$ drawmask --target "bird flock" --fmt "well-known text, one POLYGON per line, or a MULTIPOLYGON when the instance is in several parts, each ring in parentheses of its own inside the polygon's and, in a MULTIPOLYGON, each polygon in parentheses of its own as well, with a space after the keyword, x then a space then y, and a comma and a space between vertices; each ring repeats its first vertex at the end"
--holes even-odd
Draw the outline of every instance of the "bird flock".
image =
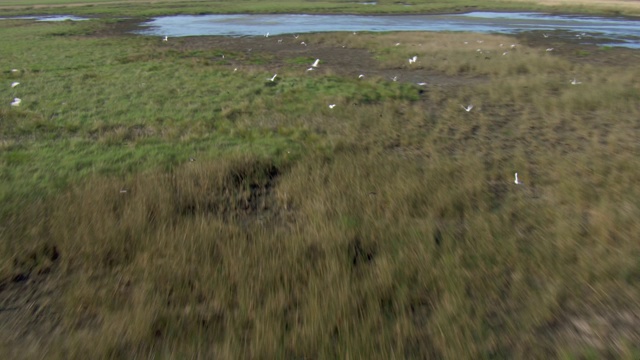
MULTIPOLYGON (((307 69, 307 72, 315 70, 319 68, 321 60, 317 57, 307 69)), ((18 107, 22 103, 22 99, 18 97, 14 97, 10 104, 13 107, 18 107)), ((474 104, 469 104, 467 105, 459 105, 463 110, 468 113, 474 109, 474 104)), ((418 60, 418 55, 415 55, 408 59, 409 65, 417 64, 418 60)), ((17 81, 10 82, 10 88, 15 90, 21 83, 17 81)), ((518 177, 517 171, 514 175, 514 184, 519 185, 523 184, 518 177)), ((583 83, 577 80, 575 77, 569 81, 571 85, 579 85, 583 83)), ((275 73, 272 77, 267 78, 268 81, 274 83, 279 74, 275 73)), ((14 68, 9 71, 13 74, 17 74, 21 71, 14 68)), ((336 106, 335 102, 328 105, 329 109, 334 109, 336 106)), ((552 52, 556 49, 550 47, 545 49, 546 52, 552 52)), ((162 42, 168 42, 168 36, 162 36, 162 42)), ((511 44, 508 48, 512 50, 516 48, 517 44, 511 44)), ((427 82, 418 82, 417 85, 422 86, 427 86, 427 82)), ((308 45, 305 41, 301 41, 299 45, 307 47, 308 45)), ((482 54, 486 52, 479 47, 476 51, 477 52, 482 54)), ((361 79, 365 78, 365 74, 359 74, 357 79, 361 79)), ((575 36, 580 38, 586 35, 584 32, 575 36)), ((393 81, 398 81, 398 76, 394 76, 390 79, 393 81)), ((543 38, 549 38, 550 34, 543 33, 543 38)), ((264 35, 265 39, 270 37, 270 33, 268 32, 264 35)), ((484 40, 477 40, 476 44, 482 44, 484 40)), ((509 51, 502 52, 502 56, 509 54, 509 51)), ((294 39, 298 39, 299 35, 293 34, 294 39)), ((278 38, 277 42, 280 44, 284 41, 278 38)), ((393 46, 399 46, 401 42, 396 42, 393 46)), ((237 72, 239 68, 235 67, 232 72, 237 72)), ((463 44, 468 45, 470 41, 464 41, 463 44)), ((505 45, 501 43, 498 47, 504 47, 505 45)), ((353 35, 357 35, 357 33, 353 31, 353 35)))

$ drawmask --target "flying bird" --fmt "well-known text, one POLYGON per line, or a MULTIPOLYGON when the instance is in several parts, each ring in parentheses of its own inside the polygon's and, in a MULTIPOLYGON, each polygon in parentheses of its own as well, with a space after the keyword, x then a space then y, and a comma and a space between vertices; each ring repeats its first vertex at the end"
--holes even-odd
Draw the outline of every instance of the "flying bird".
POLYGON ((409 64, 415 63, 417 60, 417 56, 413 56, 413 57, 409 59, 409 64))
POLYGON ((275 81, 276 76, 277 78, 277 73, 272 76, 274 77, 268 78, 268 80, 273 82, 274 81, 275 81))
POLYGON ((21 102, 21 99, 19 98, 14 98, 14 100, 11 104, 11 106, 19 106, 21 102))
POLYGON ((523 183, 519 181, 518 178, 518 174, 516 171, 515 176, 515 178, 514 183, 517 185, 519 185, 523 183))
POLYGON ((329 104, 329 108, 332 109, 337 105, 335 104, 329 104))
POLYGON ((14 88, 20 84, 19 82, 12 82, 11 87, 12 88, 14 88))
POLYGON ((471 105, 469 105, 466 107, 462 105, 461 106, 465 111, 470 112, 473 108, 474 106, 470 104, 471 105))
POLYGON ((167 42, 168 40, 168 36, 164 36, 162 40, 162 41, 167 42))
POLYGON ((547 47, 546 52, 550 52, 554 50, 554 48, 548 48, 547 47))
POLYGON ((550 36, 548 34, 544 33, 543 34, 544 38, 548 38, 550 36))
POLYGON ((363 74, 361 74, 357 77, 360 79, 364 78, 366 76, 363 74))
POLYGON ((314 68, 318 67, 319 61, 321 60, 317 59, 316 59, 311 66, 314 68))

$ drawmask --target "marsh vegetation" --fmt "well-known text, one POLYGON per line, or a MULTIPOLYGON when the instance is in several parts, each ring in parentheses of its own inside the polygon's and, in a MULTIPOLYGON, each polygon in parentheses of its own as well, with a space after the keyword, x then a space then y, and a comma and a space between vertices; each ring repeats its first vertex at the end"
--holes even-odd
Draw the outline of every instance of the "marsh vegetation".
POLYGON ((637 358, 640 353, 640 222, 640 143, 640 70, 637 50, 580 46, 532 34, 519 38, 470 34, 395 33, 339 33, 263 38, 190 38, 168 39, 133 36, 116 30, 125 23, 105 19, 81 23, 0 22, 0 178, 0 353, 3 358, 440 358, 637 358), (305 71, 317 57, 321 60, 317 70, 305 71), (15 96, 23 100, 19 106, 8 105, 15 96), (524 184, 513 184, 516 171, 524 184))

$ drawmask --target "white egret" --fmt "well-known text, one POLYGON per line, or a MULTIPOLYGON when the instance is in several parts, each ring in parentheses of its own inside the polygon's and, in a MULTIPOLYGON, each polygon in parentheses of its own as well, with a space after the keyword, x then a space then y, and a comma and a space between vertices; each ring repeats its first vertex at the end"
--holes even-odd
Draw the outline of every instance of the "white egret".
POLYGON ((554 50, 554 48, 548 48, 547 47, 546 52, 550 52, 554 50))
POLYGON ((329 108, 332 109, 337 105, 335 104, 329 104, 329 108))
POLYGON ((321 60, 317 59, 316 59, 311 66, 314 68, 318 67, 319 61, 321 60))
POLYGON ((392 79, 392 81, 396 82, 398 78, 398 76, 394 76, 392 79))
POLYGON ((425 86, 428 84, 425 82, 420 82, 418 83, 417 84, 417 85, 421 86, 425 86))
POLYGON ((544 38, 548 38, 550 36, 548 34, 544 33, 543 34, 544 38))
POLYGON ((360 79, 364 78, 366 76, 363 74, 361 74, 357 77, 360 79))
POLYGON ((268 38, 270 34, 268 31, 265 35, 266 38, 268 38))
POLYGON ((311 67, 306 70, 307 72, 310 71, 316 70, 312 67, 311 67))
POLYGON ((413 57, 409 59, 409 63, 412 64, 410 63, 414 63, 416 62, 418 57, 417 56, 413 56, 413 57))
POLYGON ((575 78, 569 82, 573 85, 577 85, 582 83, 578 81, 577 81, 575 78))
POLYGON ((308 45, 303 41, 299 44, 306 46, 308 45))
POLYGON ((466 107, 462 105, 461 106, 465 111, 470 112, 473 108, 474 106, 471 104, 466 107))
POLYGON ((14 68, 14 69, 11 70, 12 73, 16 73, 20 71, 19 70, 14 68))
POLYGON ((515 178, 514 183, 517 185, 519 185, 523 183, 519 181, 518 178, 518 174, 516 171, 515 176, 515 178))
POLYGON ((11 104, 11 106, 19 106, 21 102, 21 99, 19 98, 14 98, 14 100, 11 104))
POLYGON ((276 76, 277 78, 277 73, 273 75, 273 77, 267 79, 272 82, 275 81, 276 76))
POLYGON ((396 45, 394 46, 399 46, 400 44, 400 42, 398 42, 394 44, 396 45))
POLYGON ((14 88, 20 84, 19 82, 12 82, 11 87, 14 88))
POLYGON ((163 42, 167 42, 168 40, 168 36, 164 36, 162 40, 163 42))

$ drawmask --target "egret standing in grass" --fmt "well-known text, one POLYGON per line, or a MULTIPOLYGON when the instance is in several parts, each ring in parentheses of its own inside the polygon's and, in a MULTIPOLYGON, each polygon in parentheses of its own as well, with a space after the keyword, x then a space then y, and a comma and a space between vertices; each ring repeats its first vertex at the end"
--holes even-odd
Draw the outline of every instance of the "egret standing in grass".
POLYGON ((577 85, 582 83, 578 81, 577 81, 575 77, 570 83, 573 85, 577 85))
POLYGON ((162 40, 163 42, 167 42, 168 40, 168 36, 164 36, 162 40))
POLYGON ((14 88, 20 84, 19 82, 12 82, 11 87, 12 88, 14 88))
POLYGON ((11 106, 19 106, 21 102, 21 99, 19 98, 14 98, 14 100, 11 104, 11 106))
POLYGON ((516 171, 515 176, 515 178, 514 183, 517 185, 519 185, 523 183, 519 181, 518 177, 518 173, 516 171))

